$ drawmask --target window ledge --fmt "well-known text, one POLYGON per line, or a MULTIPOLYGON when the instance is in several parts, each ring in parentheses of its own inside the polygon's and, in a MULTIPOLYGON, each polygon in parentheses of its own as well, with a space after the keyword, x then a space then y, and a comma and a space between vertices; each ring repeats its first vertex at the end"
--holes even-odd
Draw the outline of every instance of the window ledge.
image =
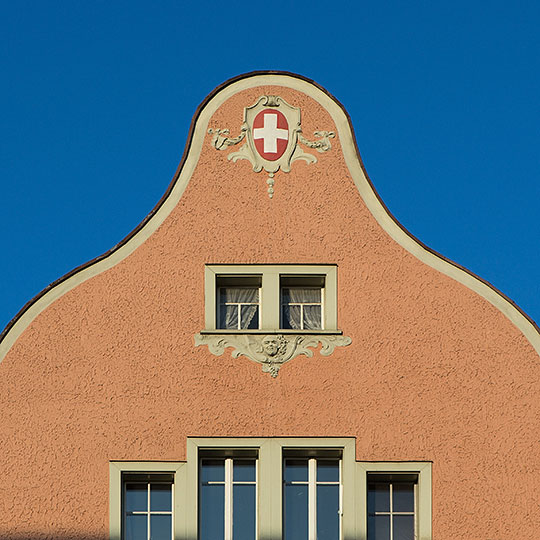
POLYGON ((203 330, 194 336, 196 346, 207 345, 210 352, 217 356, 222 356, 228 346, 233 348, 231 354, 234 359, 243 356, 262 365, 263 372, 270 373, 271 377, 276 377, 282 365, 300 355, 312 357, 314 353, 313 349, 321 345, 320 354, 324 356, 330 356, 338 346, 348 346, 352 341, 350 337, 344 336, 340 330, 255 330, 213 330, 203 330))

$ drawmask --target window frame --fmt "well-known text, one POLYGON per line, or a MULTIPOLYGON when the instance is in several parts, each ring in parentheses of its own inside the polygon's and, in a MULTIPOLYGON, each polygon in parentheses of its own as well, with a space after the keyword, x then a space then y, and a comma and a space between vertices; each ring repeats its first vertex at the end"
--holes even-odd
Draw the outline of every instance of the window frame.
POLYGON ((178 462, 150 462, 110 461, 109 466, 109 522, 110 540, 123 540, 123 504, 124 482, 122 476, 126 474, 144 474, 148 475, 169 474, 173 475, 172 506, 173 532, 173 539, 183 538, 183 532, 182 528, 184 520, 185 500, 186 493, 184 487, 186 483, 186 463, 178 462))
POLYGON ((305 265, 289 264, 285 265, 249 264, 230 265, 226 264, 207 264, 205 268, 205 328, 200 334, 217 334, 222 333, 243 334, 251 333, 268 334, 273 333, 288 334, 342 334, 337 325, 337 265, 305 265), (261 283, 259 301, 259 329, 218 329, 218 278, 224 276, 252 277, 256 275, 261 276, 261 283), (321 309, 322 329, 303 330, 287 329, 282 328, 281 315, 282 310, 281 287, 280 278, 287 276, 320 276, 324 277, 324 286, 321 291, 323 299, 321 309))
MULTIPOLYGON (((234 502, 235 498, 233 494, 234 485, 255 485, 255 530, 258 531, 258 518, 257 505, 259 485, 258 478, 259 459, 258 452, 248 452, 253 455, 246 455, 245 449, 240 449, 233 451, 229 449, 226 451, 205 449, 207 456, 198 452, 198 480, 197 489, 199 490, 202 483, 202 464, 203 460, 223 460, 224 464, 224 481, 212 481, 213 484, 222 484, 224 487, 224 536, 225 540, 232 540, 233 536, 234 512, 234 502), (255 462, 255 481, 235 481, 233 475, 234 461, 251 460, 255 462)), ((201 509, 201 494, 198 490, 197 497, 197 528, 199 530, 201 509)), ((197 530, 198 539, 201 531, 197 530)))
POLYGON ((342 538, 355 538, 356 519, 355 514, 356 483, 355 438, 296 438, 292 437, 274 438, 242 438, 187 438, 187 479, 186 492, 191 495, 187 499, 185 538, 198 538, 199 500, 199 462, 201 454, 207 451, 221 451, 225 455, 235 456, 235 451, 252 450, 257 452, 258 460, 257 509, 264 508, 264 512, 257 511, 257 539, 272 538, 283 538, 283 466, 285 454, 289 451, 301 452, 306 458, 314 457, 329 450, 336 450, 341 453, 342 467, 342 538))
MULTIPOLYGON (((307 495, 308 517, 307 527, 309 540, 316 540, 318 531, 318 514, 319 510, 318 493, 317 487, 323 485, 338 485, 338 503, 339 507, 338 514, 339 537, 334 540, 341 540, 343 537, 343 468, 343 457, 340 450, 339 456, 312 455, 308 456, 302 454, 293 456, 286 449, 283 453, 284 472, 283 477, 282 505, 285 509, 287 505, 286 485, 306 485, 308 489, 307 495), (285 479, 287 463, 289 461, 307 461, 307 471, 308 475, 307 480, 293 481, 288 484, 285 479), (320 481, 317 477, 318 463, 326 460, 338 461, 339 466, 338 477, 338 481, 320 481)), ((283 537, 286 538, 286 516, 283 516, 283 537)))
POLYGON ((431 540, 432 536, 432 462, 357 462, 357 479, 359 506, 363 510, 358 521, 358 532, 360 538, 367 538, 368 511, 367 506, 367 493, 368 475, 385 474, 413 474, 417 475, 416 517, 416 533, 415 538, 419 540, 431 540))
POLYGON ((193 540, 198 538, 199 500, 199 460, 203 451, 220 452, 225 457, 243 455, 246 450, 257 452, 257 509, 264 508, 264 512, 257 511, 257 539, 283 538, 283 467, 285 454, 291 452, 307 457, 323 457, 330 451, 341 452, 342 482, 342 506, 341 539, 348 540, 355 538, 367 538, 368 509, 367 504, 367 486, 368 474, 413 473, 418 477, 417 520, 417 540, 432 540, 432 462, 364 462, 356 460, 356 437, 350 437, 275 437, 262 438, 242 437, 233 438, 187 437, 187 462, 148 462, 116 461, 110 462, 110 540, 122 540, 122 473, 169 473, 174 475, 173 506, 174 540, 193 540))

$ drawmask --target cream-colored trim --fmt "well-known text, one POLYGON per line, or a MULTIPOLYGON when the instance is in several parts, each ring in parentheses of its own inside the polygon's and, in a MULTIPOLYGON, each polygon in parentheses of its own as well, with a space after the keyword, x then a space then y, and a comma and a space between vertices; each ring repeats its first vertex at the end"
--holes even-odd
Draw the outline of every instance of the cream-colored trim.
POLYGON ((518 327, 540 355, 540 334, 535 327, 513 304, 492 288, 474 276, 430 252, 400 228, 378 199, 363 171, 357 153, 351 129, 345 113, 334 99, 308 81, 287 74, 258 74, 240 79, 226 86, 212 97, 201 111, 195 124, 189 151, 178 178, 164 203, 140 230, 117 250, 104 259, 97 262, 75 274, 57 285, 44 294, 18 319, 0 344, 0 361, 5 356, 15 341, 35 317, 55 300, 79 284, 111 268, 130 254, 155 232, 179 201, 190 179, 198 160, 207 133, 209 120, 217 109, 234 94, 246 89, 268 85, 288 87, 306 94, 321 104, 333 118, 343 150, 346 163, 365 203, 380 225, 394 240, 424 263, 461 283, 480 295, 497 308, 518 327))
POLYGON ((185 538, 185 534, 186 482, 186 464, 178 462, 134 462, 114 461, 109 463, 109 534, 110 540, 122 540, 122 473, 172 473, 174 477, 174 488, 173 513, 174 535, 175 539, 185 538))
POLYGON ((357 514, 359 517, 357 525, 359 534, 358 538, 367 538, 367 477, 368 473, 414 473, 418 475, 418 499, 417 503, 418 535, 418 540, 432 540, 432 466, 431 462, 357 462, 357 487, 358 491, 357 504, 357 514))

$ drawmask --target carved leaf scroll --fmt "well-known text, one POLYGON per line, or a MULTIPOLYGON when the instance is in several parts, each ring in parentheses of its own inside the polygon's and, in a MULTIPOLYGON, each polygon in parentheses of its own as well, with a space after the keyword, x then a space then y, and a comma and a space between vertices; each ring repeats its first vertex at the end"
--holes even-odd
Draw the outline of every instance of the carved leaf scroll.
POLYGON ((207 345, 210 352, 217 356, 223 355, 228 347, 234 348, 230 355, 234 358, 244 356, 262 365, 262 371, 269 373, 273 377, 277 377, 280 367, 285 363, 300 355, 312 357, 315 351, 311 350, 321 344, 320 355, 327 356, 333 353, 335 347, 349 345, 352 341, 350 337, 339 335, 323 335, 263 334, 199 334, 195 335, 195 346, 207 345))

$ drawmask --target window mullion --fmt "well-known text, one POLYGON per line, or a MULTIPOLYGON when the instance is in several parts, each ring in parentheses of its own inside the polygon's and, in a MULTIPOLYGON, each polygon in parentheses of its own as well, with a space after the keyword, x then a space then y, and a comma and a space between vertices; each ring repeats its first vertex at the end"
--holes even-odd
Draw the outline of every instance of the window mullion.
POLYGON ((150 521, 151 523, 150 516, 150 482, 148 482, 147 487, 147 540, 151 540, 150 521))
POLYGON ((317 519, 316 480, 316 458, 310 458, 308 462, 308 522, 309 520, 308 529, 308 540, 317 540, 317 519))
POLYGON ((418 536, 418 510, 417 506, 418 500, 418 483, 416 483, 413 488, 414 498, 413 502, 414 506, 413 505, 414 513, 414 539, 417 540, 418 536))
POLYGON ((261 317, 261 328, 267 330, 275 330, 280 328, 280 307, 281 303, 280 292, 280 275, 276 272, 265 271, 262 276, 262 287, 260 303, 261 317))
POLYGON ((225 459, 225 499, 224 504, 225 510, 224 527, 225 525, 224 540, 233 540, 233 463, 232 457, 225 459))
POLYGON ((393 540, 393 522, 394 524, 393 515, 393 485, 394 484, 390 483, 389 488, 390 502, 389 500, 390 518, 390 540, 393 540))

